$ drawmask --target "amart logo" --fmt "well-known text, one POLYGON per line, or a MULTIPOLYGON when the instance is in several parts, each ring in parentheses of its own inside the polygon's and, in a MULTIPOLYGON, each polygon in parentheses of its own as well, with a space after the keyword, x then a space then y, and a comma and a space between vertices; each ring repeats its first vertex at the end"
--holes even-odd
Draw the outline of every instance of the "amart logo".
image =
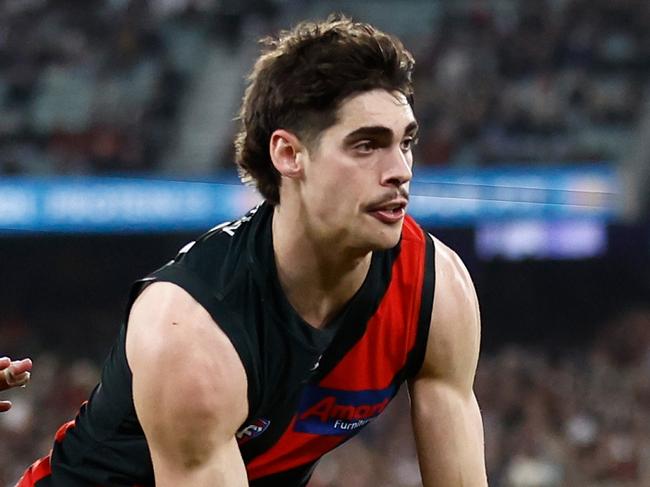
POLYGON ((301 432, 324 435, 349 435, 364 426, 383 411, 395 394, 395 385, 381 390, 352 391, 323 388, 310 384, 303 393, 300 403, 294 430, 301 432))

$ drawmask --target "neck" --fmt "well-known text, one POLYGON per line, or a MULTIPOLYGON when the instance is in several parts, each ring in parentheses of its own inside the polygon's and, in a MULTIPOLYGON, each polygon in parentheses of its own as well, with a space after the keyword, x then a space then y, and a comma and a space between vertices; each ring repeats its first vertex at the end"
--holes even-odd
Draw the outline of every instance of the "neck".
POLYGON ((322 328, 339 312, 361 287, 369 269, 372 253, 342 248, 340 243, 313 234, 308 227, 299 223, 305 220, 278 206, 274 210, 272 225, 273 245, 279 280, 284 292, 292 306, 305 321, 316 328, 322 328))

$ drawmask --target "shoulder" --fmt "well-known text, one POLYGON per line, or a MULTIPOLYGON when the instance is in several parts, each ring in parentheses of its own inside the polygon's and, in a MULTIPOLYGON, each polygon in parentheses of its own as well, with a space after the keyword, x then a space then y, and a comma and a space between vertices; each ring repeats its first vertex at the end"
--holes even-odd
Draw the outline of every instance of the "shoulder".
POLYGON ((477 295, 470 274, 459 256, 449 247, 433 236, 428 236, 433 240, 435 248, 435 270, 436 276, 434 297, 427 348, 422 372, 446 377, 455 382, 465 382, 473 380, 480 344, 480 318, 477 295))
POLYGON ((178 253, 174 260, 176 261, 185 260, 185 261, 200 258, 207 258, 218 259, 233 248, 246 248, 245 243, 251 232, 256 233, 256 229, 260 223, 268 219, 268 214, 273 212, 267 204, 260 204, 252 209, 242 217, 236 220, 224 222, 214 227, 183 247, 178 253))
POLYGON ((211 313, 215 312, 213 300, 218 296, 222 298, 240 281, 247 277, 246 269, 253 259, 251 243, 256 240, 251 228, 256 214, 264 214, 257 207, 238 220, 220 224, 184 245, 171 260, 145 277, 138 280, 133 285, 127 305, 127 313, 142 291, 155 282, 171 282, 183 289, 211 313))
POLYGON ((478 311, 476 307, 477 301, 474 285, 466 266, 456 252, 436 238, 430 235, 428 236, 434 241, 435 253, 436 287, 434 305, 438 307, 438 311, 443 313, 442 318, 448 313, 467 314, 474 315, 478 311))
POLYGON ((191 269, 200 274, 206 274, 207 270, 218 269, 235 265, 240 255, 246 248, 246 240, 245 236, 247 227, 238 225, 239 220, 235 222, 226 222, 215 227, 182 247, 169 265, 180 265, 186 268, 191 269))
POLYGON ((246 402, 247 380, 243 365, 232 343, 204 307, 182 288, 175 284, 167 282, 155 282, 147 287, 134 302, 129 315, 126 342, 127 360, 133 375, 134 397, 153 399, 153 405, 186 412, 225 411, 239 411, 239 417, 232 419, 235 423, 243 421, 247 411, 246 402))

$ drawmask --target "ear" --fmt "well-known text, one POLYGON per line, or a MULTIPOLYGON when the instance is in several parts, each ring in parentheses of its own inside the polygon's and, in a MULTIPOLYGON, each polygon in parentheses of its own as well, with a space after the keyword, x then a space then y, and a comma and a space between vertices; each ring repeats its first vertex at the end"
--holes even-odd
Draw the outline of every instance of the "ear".
POLYGON ((272 133, 269 146, 270 156, 274 166, 282 176, 293 178, 300 176, 303 168, 302 159, 306 152, 306 148, 295 134, 283 129, 278 129, 272 133))

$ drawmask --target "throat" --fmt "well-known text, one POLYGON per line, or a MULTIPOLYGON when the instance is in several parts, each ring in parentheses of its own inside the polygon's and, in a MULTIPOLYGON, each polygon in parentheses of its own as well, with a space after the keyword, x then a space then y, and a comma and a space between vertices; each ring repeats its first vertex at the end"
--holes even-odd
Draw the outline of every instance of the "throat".
POLYGON ((323 329, 338 316, 362 286, 369 271, 372 256, 369 252, 367 256, 352 265, 337 269, 327 266, 317 268, 306 266, 286 266, 276 257, 279 281, 286 298, 297 313, 304 321, 313 327, 323 329))
POLYGON ((275 207, 272 223, 272 244, 278 280, 283 293, 292 307, 303 320, 315 328, 323 328, 336 318, 362 286, 369 271, 373 252, 356 248, 350 248, 340 241, 329 238, 314 226, 308 224, 309 217, 294 210, 295 206, 283 207, 279 205, 275 207))

